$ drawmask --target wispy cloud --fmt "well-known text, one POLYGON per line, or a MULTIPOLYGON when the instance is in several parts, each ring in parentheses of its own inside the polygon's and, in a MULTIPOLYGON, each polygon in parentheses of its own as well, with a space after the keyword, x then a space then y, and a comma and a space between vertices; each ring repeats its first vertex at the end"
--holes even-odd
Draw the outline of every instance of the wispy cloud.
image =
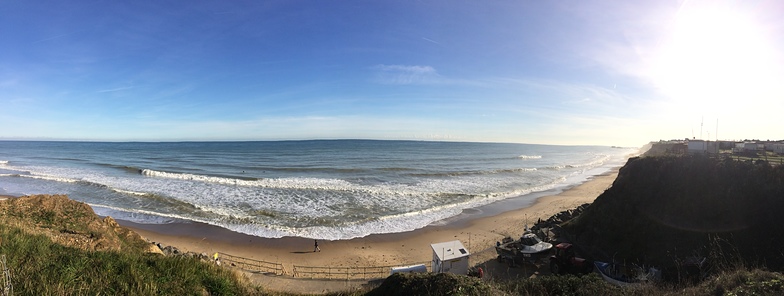
POLYGON ((429 84, 442 83, 445 81, 432 66, 406 65, 387 65, 381 64, 373 67, 373 69, 377 71, 377 81, 384 84, 398 84, 402 85, 413 84, 429 84))
POLYGON ((135 88, 133 86, 129 86, 127 87, 122 87, 110 89, 106 89, 97 91, 95 92, 100 93, 112 92, 121 91, 135 88))
POLYGON ((424 40, 438 45, 442 45, 440 43, 431 39, 424 37, 421 38, 424 40))

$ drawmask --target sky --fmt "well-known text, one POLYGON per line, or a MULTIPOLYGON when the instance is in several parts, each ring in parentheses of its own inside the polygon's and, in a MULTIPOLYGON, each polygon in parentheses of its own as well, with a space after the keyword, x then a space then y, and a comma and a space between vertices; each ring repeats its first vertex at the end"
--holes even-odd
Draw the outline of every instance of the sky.
POLYGON ((327 139, 381 139, 535 143, 547 144, 639 146, 659 139, 783 139, 784 82, 784 1, 368 1, 32 1, 0 0, 0 139, 119 141, 229 141, 327 139))

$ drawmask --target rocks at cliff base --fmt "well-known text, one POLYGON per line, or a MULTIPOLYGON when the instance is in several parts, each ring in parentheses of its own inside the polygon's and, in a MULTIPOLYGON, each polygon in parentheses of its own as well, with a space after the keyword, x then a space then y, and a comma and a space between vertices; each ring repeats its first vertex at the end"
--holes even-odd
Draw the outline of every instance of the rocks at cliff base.
POLYGON ((211 261, 210 257, 207 253, 201 252, 203 253, 190 252, 192 251, 184 252, 178 248, 170 245, 165 245, 160 243, 152 242, 150 244, 153 248, 157 249, 159 253, 165 256, 167 256, 193 258, 203 261, 211 261))
POLYGON ((564 233, 561 227, 561 224, 570 220, 582 214, 590 205, 589 203, 585 203, 571 210, 567 210, 557 213, 545 220, 539 220, 529 229, 545 241, 550 242, 556 241, 563 236, 564 233))

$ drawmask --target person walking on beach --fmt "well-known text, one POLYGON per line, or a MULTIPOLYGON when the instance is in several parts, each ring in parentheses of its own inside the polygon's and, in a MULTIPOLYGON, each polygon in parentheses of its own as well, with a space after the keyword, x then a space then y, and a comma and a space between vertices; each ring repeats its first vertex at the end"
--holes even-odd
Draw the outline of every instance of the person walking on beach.
POLYGON ((314 252, 318 252, 316 251, 320 252, 321 251, 318 245, 318 241, 316 240, 313 241, 315 242, 314 245, 315 245, 314 252))

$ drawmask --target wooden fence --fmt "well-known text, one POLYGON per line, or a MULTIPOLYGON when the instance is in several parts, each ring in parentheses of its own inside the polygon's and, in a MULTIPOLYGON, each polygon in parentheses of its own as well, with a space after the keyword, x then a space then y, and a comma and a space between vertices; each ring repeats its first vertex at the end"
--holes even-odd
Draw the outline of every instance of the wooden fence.
POLYGON ((0 290, 0 295, 5 296, 9 296, 13 295, 13 285, 12 287, 10 272, 6 262, 6 257, 4 253, 0 257, 0 270, 2 270, 2 277, 0 277, 0 290))
POLYGON ((377 266, 351 266, 345 267, 325 266, 319 267, 309 266, 293 265, 293 273, 289 274, 285 269, 281 263, 276 263, 235 256, 226 253, 218 252, 221 263, 222 264, 253 272, 257 272, 272 275, 289 275, 294 277, 314 279, 351 280, 361 280, 385 278, 390 275, 391 269, 397 267, 424 264, 428 271, 432 270, 430 261, 401 265, 377 266))
MULTIPOLYGON (((395 267, 400 267, 401 265, 358 267, 318 267, 293 265, 293 276, 302 278, 319 279, 353 280, 359 280, 385 278, 390 275, 391 269, 395 267)), ((431 270, 431 261, 423 262, 411 264, 412 265, 424 264, 428 270, 431 270)))
POLYGON ((218 252, 222 264, 227 264, 231 266, 250 271, 254 272, 258 272, 268 274, 281 275, 285 275, 286 272, 282 264, 278 263, 275 263, 247 258, 235 256, 220 252, 218 252))

